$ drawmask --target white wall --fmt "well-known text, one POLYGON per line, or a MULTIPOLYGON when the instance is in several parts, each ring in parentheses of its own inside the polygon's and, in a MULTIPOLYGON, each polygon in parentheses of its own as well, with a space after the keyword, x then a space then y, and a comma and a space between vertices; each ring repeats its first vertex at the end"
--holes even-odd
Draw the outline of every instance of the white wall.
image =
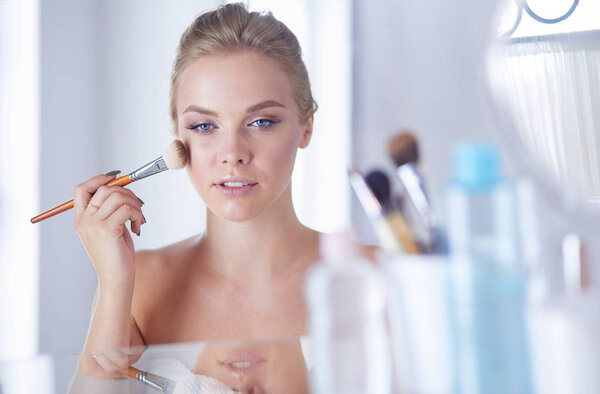
MULTIPOLYGON (((93 1, 67 2, 49 0, 41 3, 41 133, 40 172, 40 208, 44 211, 73 197, 73 187, 90 174, 98 170, 96 127, 95 63, 97 54, 93 31, 95 23, 95 10, 93 1)), ((90 300, 95 288, 95 279, 92 267, 73 227, 74 215, 71 211, 36 224, 40 232, 40 317, 39 352, 66 352, 76 350, 75 344, 81 341, 85 325, 89 320, 90 300)))
POLYGON ((37 0, 9 1, 0 2, 0 360, 28 357, 37 352, 38 303, 38 274, 39 236, 38 229, 28 221, 38 209, 39 177, 38 169, 39 161, 39 63, 39 4, 37 0))

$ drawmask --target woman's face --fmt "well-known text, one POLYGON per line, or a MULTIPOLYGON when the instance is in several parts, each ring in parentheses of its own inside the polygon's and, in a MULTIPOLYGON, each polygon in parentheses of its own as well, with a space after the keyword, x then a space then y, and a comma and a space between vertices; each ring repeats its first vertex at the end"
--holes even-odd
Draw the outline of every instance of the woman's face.
POLYGON ((189 158, 187 169, 193 185, 209 209, 219 216, 232 221, 244 221, 256 217, 268 207, 285 197, 289 187, 297 150, 308 145, 312 130, 312 118, 302 125, 299 120, 298 108, 293 96, 291 85, 285 73, 270 58, 252 51, 206 56, 188 65, 181 74, 176 98, 177 112, 178 136, 187 146, 189 158))

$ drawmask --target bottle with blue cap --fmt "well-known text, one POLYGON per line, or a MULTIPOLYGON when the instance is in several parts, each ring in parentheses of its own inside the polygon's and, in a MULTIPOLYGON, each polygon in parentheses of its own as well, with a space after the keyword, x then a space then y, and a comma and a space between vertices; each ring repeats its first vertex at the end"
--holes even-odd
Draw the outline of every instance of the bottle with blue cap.
POLYGON ((511 182, 504 179, 502 175, 498 150, 494 145, 483 143, 461 143, 455 147, 453 154, 454 178, 447 191, 446 208, 446 222, 449 252, 451 256, 450 283, 450 308, 452 315, 452 333, 454 349, 454 369, 455 393, 531 393, 529 362, 524 315, 526 277, 521 257, 514 188, 511 182))

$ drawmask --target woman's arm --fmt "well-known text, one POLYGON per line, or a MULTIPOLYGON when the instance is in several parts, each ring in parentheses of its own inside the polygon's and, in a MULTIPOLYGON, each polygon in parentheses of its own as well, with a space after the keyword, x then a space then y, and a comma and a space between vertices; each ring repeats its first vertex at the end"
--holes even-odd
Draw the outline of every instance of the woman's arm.
MULTIPOLYGON (((104 284, 100 283, 97 290, 93 305, 90 325, 84 351, 79 361, 79 369, 81 373, 107 379, 118 378, 122 376, 118 371, 134 363, 142 354, 144 342, 134 317, 131 312, 134 284, 104 284)), ((145 253, 135 252, 135 266, 140 265, 145 253)))

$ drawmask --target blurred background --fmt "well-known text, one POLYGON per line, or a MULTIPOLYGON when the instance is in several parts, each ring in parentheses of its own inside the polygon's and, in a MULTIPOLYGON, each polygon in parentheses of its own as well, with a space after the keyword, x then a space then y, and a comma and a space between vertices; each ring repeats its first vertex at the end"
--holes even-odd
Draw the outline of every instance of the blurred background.
MULTIPOLYGON (((95 175, 118 169, 126 174, 162 154, 171 140, 168 115, 169 76, 179 37, 196 16, 225 2, 221 1, 63 0, 0 0, 0 360, 24 358, 40 353, 66 353, 79 351, 83 347, 97 281, 95 271, 74 229, 72 210, 32 226, 29 218, 71 198, 74 186, 95 175)), ((410 127, 419 139, 424 170, 435 205, 439 205, 444 187, 450 179, 450 146, 459 139, 472 138, 495 141, 506 149, 505 164, 509 173, 531 174, 539 181, 548 203, 544 238, 557 239, 587 215, 564 205, 559 187, 541 156, 536 158, 519 139, 523 131, 517 112, 500 113, 493 103, 486 60, 491 43, 512 27, 511 2, 488 0, 462 2, 327 0, 247 1, 251 10, 269 9, 296 34, 300 42, 319 109, 315 116, 314 138, 307 150, 300 151, 293 179, 293 199, 301 222, 325 233, 354 225, 365 243, 376 244, 368 219, 348 187, 346 168, 352 165, 364 171, 377 167, 392 169, 385 145, 395 133, 410 127), (504 18, 505 32, 492 22, 504 18)), ((157 248, 204 231, 205 207, 193 189, 185 171, 174 171, 131 185, 131 189, 145 201, 144 212, 148 221, 141 238, 134 237, 136 249, 157 248)), ((537 28, 525 18, 512 37, 537 36, 596 28, 600 19, 537 28)), ((550 266, 560 260, 558 242, 543 249, 540 259, 550 266)), ((598 13, 598 0, 583 0, 573 16, 598 13)), ((565 2, 544 2, 562 9, 565 2)))

